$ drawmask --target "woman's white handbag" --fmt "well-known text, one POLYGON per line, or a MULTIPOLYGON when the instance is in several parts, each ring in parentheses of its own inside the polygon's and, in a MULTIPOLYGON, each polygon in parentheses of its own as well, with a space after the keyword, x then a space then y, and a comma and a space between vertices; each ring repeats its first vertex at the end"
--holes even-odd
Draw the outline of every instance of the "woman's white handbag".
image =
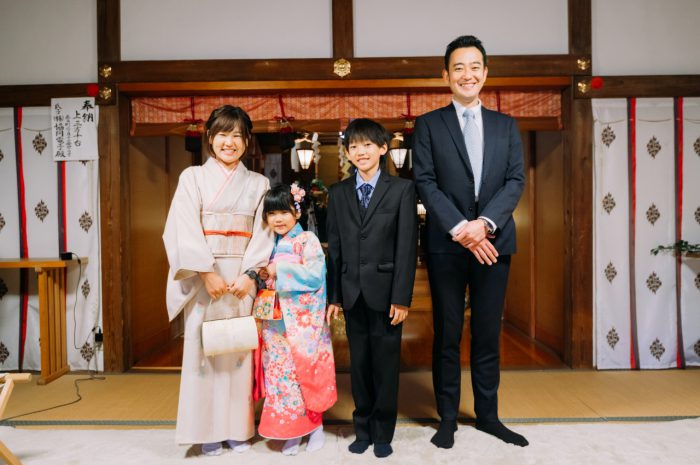
MULTIPOLYGON (((206 356, 213 356, 227 353, 236 352, 250 351, 258 348, 258 334, 256 322, 252 315, 210 320, 204 321, 202 325, 202 341, 203 351, 206 356)), ((239 303, 243 308, 243 301, 239 303)))

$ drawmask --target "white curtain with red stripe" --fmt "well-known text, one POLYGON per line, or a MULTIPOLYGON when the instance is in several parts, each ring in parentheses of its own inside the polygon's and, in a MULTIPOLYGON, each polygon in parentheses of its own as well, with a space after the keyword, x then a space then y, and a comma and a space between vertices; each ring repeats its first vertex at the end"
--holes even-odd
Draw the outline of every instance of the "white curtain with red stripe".
MULTIPOLYGON (((20 256, 20 222, 18 204, 18 197, 15 146, 15 136, 14 113, 12 108, 0 108, 0 258, 16 258, 20 256)), ((19 364, 20 304, 20 271, 11 269, 0 269, 0 371, 17 368, 19 364)))
MULTIPOLYGON (((21 128, 22 174, 24 182, 24 208, 26 220, 27 258, 58 257, 59 251, 58 229, 59 225, 59 212, 58 185, 56 164, 52 162, 51 131, 51 123, 45 107, 22 108, 21 128)), ((37 279, 34 271, 30 270, 28 282, 28 307, 26 315, 26 334, 24 358, 24 369, 41 370, 39 301, 37 290, 37 279)))
POLYGON ((81 162, 65 162, 66 206, 66 250, 89 259, 87 264, 81 263, 81 270, 71 269, 67 277, 67 321, 68 345, 73 348, 68 353, 68 360, 71 367, 84 366, 89 362, 91 369, 103 369, 103 355, 94 344, 94 335, 97 327, 101 329, 101 277, 99 255, 100 251, 99 206, 99 181, 98 160, 81 162))
POLYGON ((693 181, 700 173, 700 117, 698 99, 637 99, 593 100, 594 127, 595 201, 594 287, 595 299, 596 362, 599 369, 641 368, 657 369, 698 365, 700 353, 700 279, 698 259, 665 252, 654 255, 650 251, 658 246, 669 246, 682 239, 692 243, 700 243, 700 188, 693 181))
POLYGON ((597 367, 628 369, 631 365, 632 338, 630 307, 630 257, 628 244, 630 236, 629 221, 628 142, 627 103, 625 99, 599 100, 593 108, 594 124, 595 180, 594 229, 595 245, 594 278, 596 319, 597 367))
MULTIPOLYGON (((681 237, 692 244, 700 244, 700 98, 688 98, 683 101, 682 121, 683 160, 682 169, 682 206, 681 237)), ((681 279, 681 300, 682 341, 686 364, 700 366, 700 257, 690 258, 682 256, 681 279)))
MULTIPOLYGON (((0 179, 3 196, 0 200, 0 212, 6 224, 0 231, 0 252, 3 258, 18 258, 23 252, 21 244, 26 241, 26 249, 23 256, 30 258, 58 258, 59 252, 69 251, 88 258, 87 262, 67 269, 67 297, 66 314, 68 362, 73 370, 102 369, 102 353, 95 348, 93 329, 101 326, 98 189, 98 162, 77 162, 57 163, 52 160, 50 112, 48 106, 40 108, 0 109, 0 131, 10 126, 10 131, 0 132, 0 148, 4 155, 0 163, 0 179)), ((27 270, 26 290, 21 287, 21 272, 6 269, 0 276, 6 283, 7 290, 0 303, 0 369, 22 369, 41 370, 41 360, 39 340, 39 310, 36 273, 32 270, 27 270), (20 317, 23 300, 27 300, 26 321, 26 337, 22 361, 19 354, 20 317), (3 345, 9 354, 3 362, 3 345)))

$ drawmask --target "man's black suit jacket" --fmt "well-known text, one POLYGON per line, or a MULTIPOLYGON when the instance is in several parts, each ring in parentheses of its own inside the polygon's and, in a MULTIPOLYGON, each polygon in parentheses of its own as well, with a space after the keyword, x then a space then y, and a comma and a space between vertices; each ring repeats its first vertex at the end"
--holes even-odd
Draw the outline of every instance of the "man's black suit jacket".
POLYGON ((365 215, 362 219, 356 191, 355 174, 330 187, 327 218, 328 250, 328 303, 341 305, 346 309, 352 308, 361 292, 368 307, 376 311, 388 311, 391 304, 410 306, 416 269, 417 223, 415 189, 412 181, 391 176, 382 171, 373 192, 365 215))
POLYGON ((417 117, 413 141, 413 167, 418 193, 427 210, 426 242, 428 253, 470 253, 458 243, 452 240, 449 230, 465 219, 470 221, 482 216, 489 218, 497 225, 496 237, 492 241, 499 254, 506 255, 514 253, 516 249, 515 226, 512 215, 523 190, 525 179, 521 140, 516 121, 505 114, 482 108, 484 143, 482 178, 477 208, 474 190, 474 177, 463 136, 454 105, 451 103, 447 106, 417 117))

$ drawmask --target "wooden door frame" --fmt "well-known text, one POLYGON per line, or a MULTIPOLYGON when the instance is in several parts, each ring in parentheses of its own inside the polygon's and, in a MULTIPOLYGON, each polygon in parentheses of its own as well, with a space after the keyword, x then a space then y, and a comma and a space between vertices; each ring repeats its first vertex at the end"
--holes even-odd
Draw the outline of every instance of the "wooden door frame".
MULTIPOLYGON (((393 86, 404 89, 433 88, 442 69, 443 57, 354 58, 353 41, 352 0, 333 0, 333 59, 121 61, 120 54, 119 0, 98 0, 98 64, 100 89, 112 98, 102 99, 103 107, 114 103, 119 109, 108 112, 108 134, 100 139, 100 153, 105 155, 108 169, 101 171, 104 244, 111 245, 111 250, 103 250, 104 301, 103 322, 105 333, 113 342, 105 345, 105 368, 121 372, 131 364, 129 335, 127 331, 130 312, 126 305, 128 293, 128 275, 124 257, 128 256, 125 194, 128 190, 123 160, 128 139, 128 100, 130 96, 227 93, 263 91, 338 89, 387 89, 393 86), (342 58, 351 61, 351 74, 343 79, 334 73, 334 62, 342 58), (207 81, 201 81, 201 69, 207 69, 207 81), (269 76, 284 77, 278 81, 270 81, 269 76)), ((590 188, 592 179, 590 144, 591 132, 579 129, 592 127, 590 99, 578 100, 571 88, 580 79, 590 78, 591 48, 591 0, 569 0, 569 54, 563 55, 491 56, 489 84, 509 88, 533 84, 540 78, 568 78, 570 85, 563 93, 567 100, 563 106, 571 113, 562 116, 567 123, 565 152, 569 181, 574 179, 573 172, 587 173, 569 195, 566 228, 571 253, 567 265, 567 301, 564 309, 568 326, 565 330, 566 349, 565 360, 571 367, 592 366, 592 282, 591 265, 592 245, 590 188)))

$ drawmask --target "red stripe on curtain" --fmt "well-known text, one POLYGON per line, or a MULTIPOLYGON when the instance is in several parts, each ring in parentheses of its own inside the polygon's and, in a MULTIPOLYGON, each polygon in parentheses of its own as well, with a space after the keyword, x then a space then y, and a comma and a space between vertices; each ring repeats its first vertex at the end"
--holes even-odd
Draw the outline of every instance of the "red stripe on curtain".
POLYGON ((638 362, 637 322, 636 315, 636 282, 635 278, 636 272, 635 254, 636 232, 636 98, 628 98, 628 111, 629 177, 630 226, 629 239, 630 281, 630 363, 631 369, 639 369, 638 362))
MULTIPOLYGON (((15 109, 15 143, 19 210, 20 222, 20 258, 28 258, 27 224, 25 200, 25 187, 23 171, 22 128, 23 121, 21 106, 15 109)), ((26 339, 29 292, 28 279, 28 270, 24 268, 20 270, 20 317, 18 363, 19 369, 22 372, 24 357, 24 350, 26 339)))
POLYGON ((25 198, 25 187, 23 171, 22 132, 22 108, 18 106, 15 110, 16 128, 15 143, 17 166, 18 199, 19 203, 20 225, 20 256, 25 259, 28 255, 28 247, 26 227, 27 221, 26 217, 25 198))
POLYGON ((59 252, 63 253, 67 251, 67 240, 66 217, 67 213, 66 206, 67 208, 66 191, 66 161, 59 161, 58 163, 58 202, 60 210, 59 213, 59 252))
MULTIPOLYGON (((679 97, 674 101, 675 113, 675 136, 676 178, 676 242, 680 241, 682 237, 683 201, 683 97, 679 97)), ((677 368, 685 368, 685 361, 683 345, 682 318, 681 307, 682 275, 682 257, 679 252, 676 256, 676 292, 677 314, 677 368)))

